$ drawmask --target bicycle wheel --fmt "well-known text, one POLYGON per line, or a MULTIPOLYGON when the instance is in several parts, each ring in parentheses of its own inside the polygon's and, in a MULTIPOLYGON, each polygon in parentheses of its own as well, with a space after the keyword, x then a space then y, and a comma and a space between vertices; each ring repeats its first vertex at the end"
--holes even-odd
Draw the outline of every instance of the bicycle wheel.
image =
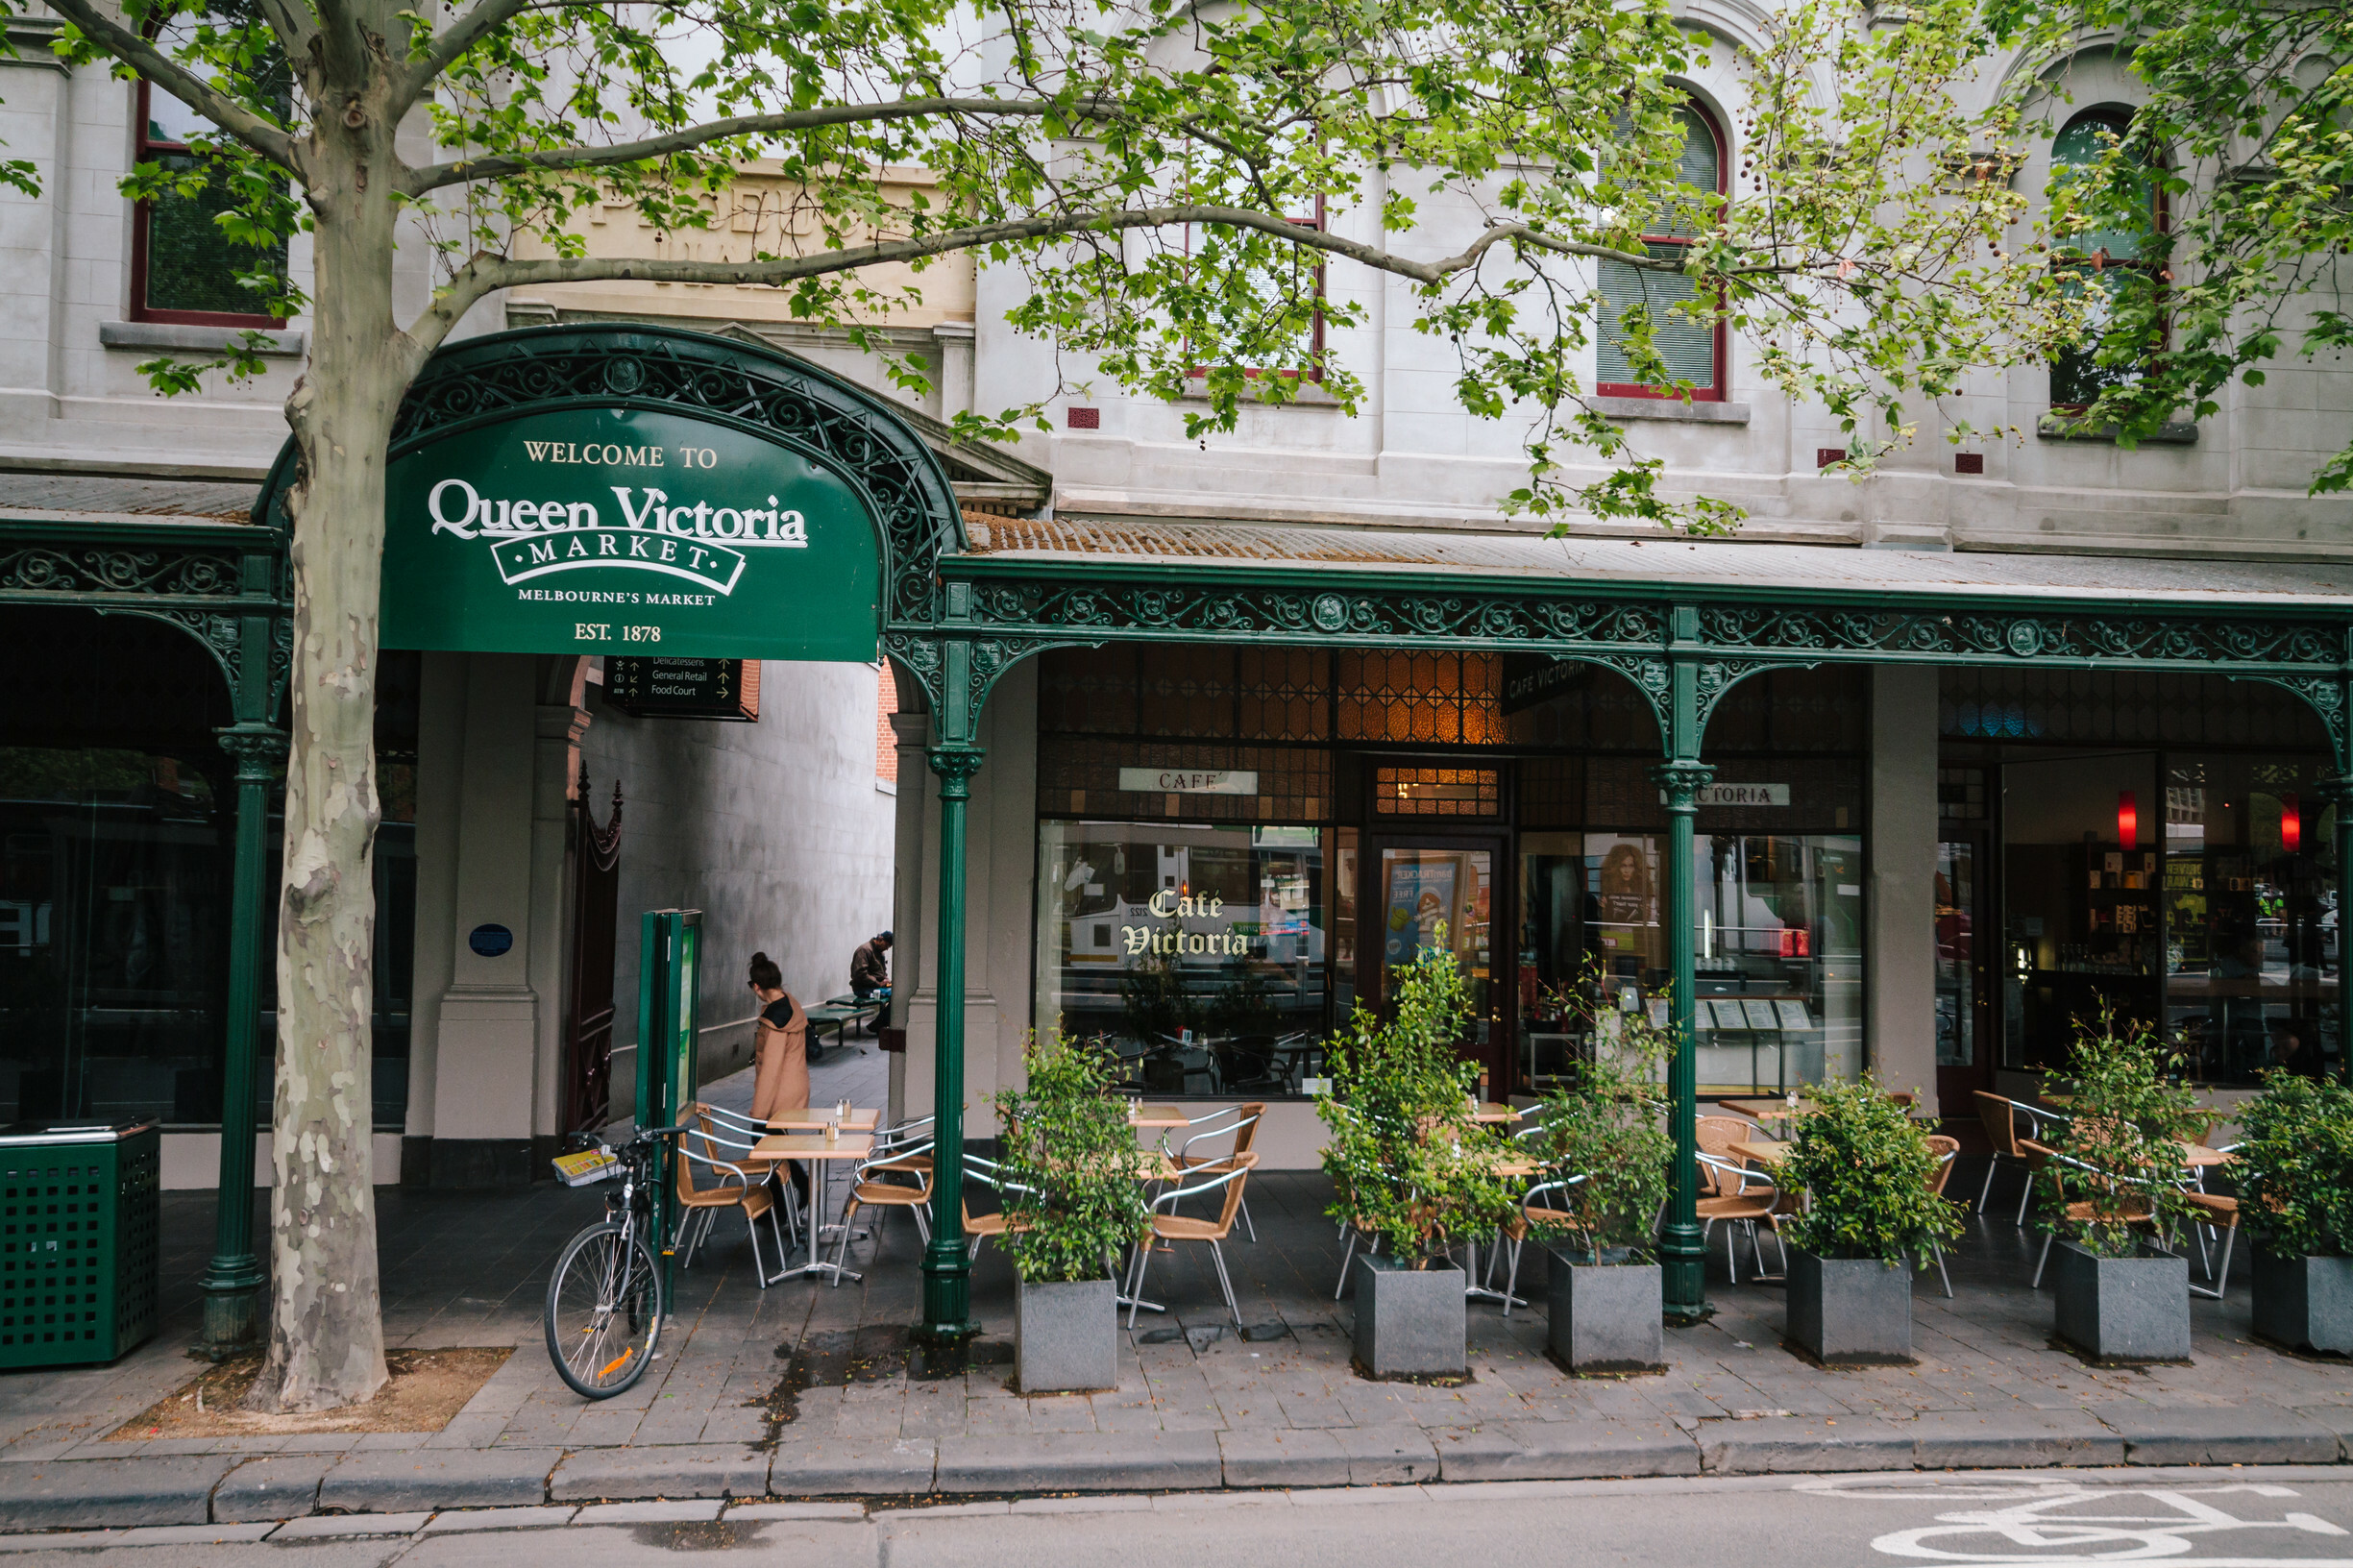
POLYGON ((610 1220, 587 1227, 571 1239, 560 1256, 548 1290, 545 1335, 551 1359, 566 1384, 588 1399, 610 1398, 627 1389, 642 1376, 653 1357, 661 1321, 661 1283, 655 1260, 643 1239, 610 1220))

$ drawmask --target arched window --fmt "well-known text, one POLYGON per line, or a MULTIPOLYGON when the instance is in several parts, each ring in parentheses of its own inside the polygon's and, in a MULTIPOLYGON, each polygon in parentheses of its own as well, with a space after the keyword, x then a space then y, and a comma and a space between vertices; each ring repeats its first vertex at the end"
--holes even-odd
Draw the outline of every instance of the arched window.
MULTIPOLYGON (((2155 265, 2145 256, 2147 233, 2162 229, 2166 213, 2156 181, 2146 170, 2134 170, 2126 195, 2146 216, 2146 228, 2117 217, 2053 236, 2053 269, 2068 277, 2067 291, 2093 295, 2095 330, 2104 330, 2118 307, 2136 293, 2160 288, 2155 265)), ((2052 143, 2053 184, 2093 177, 2130 127, 2130 111, 2107 105, 2078 113, 2062 129, 2052 143)), ((2095 338, 2053 356, 2050 362, 2050 404, 2058 409, 2083 408, 2108 389, 2136 379, 2136 367, 2099 363, 2099 342, 2095 338)))
MULTIPOLYGON (((1625 313, 1637 305, 1646 307, 1654 346, 1665 363, 1669 381, 1689 381, 1696 401, 1723 401, 1726 396, 1726 334, 1721 325, 1674 308, 1697 298, 1692 281, 1684 274, 1651 271, 1605 259, 1599 263, 1600 308, 1596 336, 1597 358, 1596 392, 1608 396, 1659 397, 1676 395, 1670 386, 1642 383, 1625 350, 1625 313)), ((1712 116, 1694 103, 1679 112, 1684 139, 1679 162, 1680 182, 1699 191, 1724 194, 1728 159, 1725 137, 1712 116)), ((1680 260, 1700 232, 1691 207, 1679 205, 1655 216, 1643 237, 1645 250, 1655 258, 1680 260)))

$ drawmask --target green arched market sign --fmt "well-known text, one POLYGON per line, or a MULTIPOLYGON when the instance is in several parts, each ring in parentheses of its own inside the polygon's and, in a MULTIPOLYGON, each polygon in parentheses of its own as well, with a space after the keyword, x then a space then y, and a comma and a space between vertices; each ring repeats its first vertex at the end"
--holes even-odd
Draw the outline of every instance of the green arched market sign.
MULTIPOLYGON (((654 328, 602 325, 527 330, 466 341, 437 355, 405 398, 389 454, 380 638, 383 646, 426 649, 872 661, 877 655, 893 559, 926 559, 954 539, 958 514, 947 478, 928 449, 881 399, 764 346, 654 328)), ((273 490, 291 472, 289 453, 273 476, 273 490)))

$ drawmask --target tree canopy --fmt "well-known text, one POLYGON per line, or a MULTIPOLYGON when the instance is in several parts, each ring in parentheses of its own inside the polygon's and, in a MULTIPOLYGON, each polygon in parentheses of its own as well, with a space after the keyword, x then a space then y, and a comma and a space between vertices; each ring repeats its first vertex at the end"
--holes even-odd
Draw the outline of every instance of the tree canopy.
MULTIPOLYGON (((921 268, 959 254, 1024 279, 1013 324, 1051 341, 1078 373, 1165 398, 1203 387, 1194 433, 1231 428, 1245 403, 1297 398, 1310 380, 1352 411, 1365 387, 1338 343, 1376 320, 1447 345, 1458 402, 1476 416, 1526 423, 1527 478, 1507 505, 1705 530, 1732 525, 1732 505, 1674 490, 1659 461, 1632 450, 1582 367, 1602 333, 1627 384, 1688 393, 1666 345, 1691 330, 1736 333, 1758 382, 1826 406, 1864 463, 1977 369, 2033 356, 2085 312, 2081 297, 2050 288, 2024 195, 2010 187, 2025 111, 1971 85, 1986 32, 1974 0, 1921 0, 1895 13, 1856 0, 1792 0, 1738 44, 1681 24, 1666 0, 44 0, 64 22, 60 53, 144 78, 209 126, 124 182, 129 194, 226 192, 216 224, 255 258, 240 282, 264 316, 306 319, 308 362, 290 398, 293 631, 274 1115, 270 1357, 256 1398, 296 1410, 365 1398, 383 1379, 365 1097, 374 906, 368 868, 378 813, 371 734, 387 442, 401 396, 426 358, 477 305, 513 286, 625 280, 773 286, 796 315, 869 341, 921 291, 921 268), (723 258, 599 256, 585 215, 619 202, 670 233, 725 225, 723 258), (1694 181, 1688 108, 1697 78, 1713 80, 1731 156, 1694 181), (738 230, 728 187, 748 159, 781 172, 790 198, 738 230), (404 246, 433 258, 435 298, 404 319, 392 282, 404 246), (295 233, 308 235, 308 278, 276 260, 295 233), (882 262, 916 268, 912 290, 878 283, 882 262), (1662 281, 1610 297, 1607 278, 1662 281)), ((259 369, 251 340, 213 360, 158 359, 145 368, 163 391, 259 369)), ((1035 418, 1047 389, 1027 404, 967 418, 983 434, 1035 418)))

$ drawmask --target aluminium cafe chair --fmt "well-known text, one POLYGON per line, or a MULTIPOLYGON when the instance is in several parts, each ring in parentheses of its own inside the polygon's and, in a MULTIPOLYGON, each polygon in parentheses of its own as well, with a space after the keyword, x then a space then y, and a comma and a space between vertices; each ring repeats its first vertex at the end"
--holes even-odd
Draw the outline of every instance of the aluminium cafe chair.
POLYGON ((782 1272, 786 1262, 785 1238, 777 1224, 775 1196, 764 1171, 756 1175, 723 1157, 732 1151, 701 1128, 689 1128, 675 1136, 675 1199, 681 1213, 676 1242, 680 1267, 689 1267, 722 1209, 738 1209, 744 1213, 752 1246, 755 1279, 764 1289, 782 1272), (771 1273, 761 1254, 757 1219, 766 1214, 778 1255, 775 1276, 771 1273))
MULTIPOLYGON (((2116 1190, 2118 1180, 2095 1166, 2030 1139, 2021 1139, 2021 1149, 2042 1156, 2044 1164, 2040 1172, 2048 1180, 2050 1167, 2062 1165, 2094 1173, 2103 1178, 2108 1192, 2098 1201, 2089 1199, 2064 1204, 2063 1217, 2077 1221, 2103 1219, 2132 1225, 2147 1225, 2154 1233, 2157 1220, 2148 1198, 2116 1190)), ((2039 1288, 2056 1230, 2047 1231, 2029 1288, 2039 1288)))
MULTIPOLYGON (((1937 1164, 1929 1183, 1931 1194, 1942 1197, 1951 1173, 1959 1146, 1959 1139, 1944 1135, 1931 1135, 1927 1139, 1928 1146, 1937 1158, 1937 1164)), ((1946 1298, 1950 1299, 1953 1294, 1940 1241, 1931 1240, 1930 1245, 1946 1298)))
POLYGON ((2035 1141, 2043 1137, 2043 1122, 2061 1123, 2067 1119, 2063 1115, 1982 1090, 1973 1092, 1979 1118, 1994 1148, 1975 1212, 1984 1213, 1997 1170, 2005 1157, 2020 1167, 2024 1177, 2014 1223, 2022 1227, 2025 1212, 2033 1194, 2035 1175, 2043 1168, 2048 1155, 2037 1152, 2047 1146, 2035 1141), (2024 1118, 2024 1133, 2022 1138, 2018 1125, 2024 1118))
POLYGON ((1129 1299, 1129 1328, 1134 1328, 1150 1257, 1158 1242, 1199 1241, 1209 1244, 1225 1299, 1238 1329, 1240 1325, 1238 1307, 1222 1253, 1222 1242, 1229 1237, 1239 1209, 1247 1177, 1259 1159, 1253 1152, 1228 1157, 1229 1169, 1162 1194, 1152 1201, 1151 1235, 1137 1247, 1135 1263, 1126 1295, 1129 1299), (1176 1205, 1184 1199, 1222 1188, 1225 1194, 1217 1219, 1197 1219, 1173 1213, 1176 1205))
MULTIPOLYGON (((1734 1230, 1746 1228, 1759 1280, 1765 1277, 1758 1222, 1770 1225, 1777 1214, 1796 1212, 1794 1207, 1771 1177, 1705 1152, 1699 1154, 1703 1194, 1697 1204, 1697 1215, 1703 1222, 1703 1246, 1717 1221, 1727 1223, 1727 1256, 1731 1284, 1738 1285, 1734 1230)), ((1777 1247, 1780 1246, 1778 1228, 1775 1229, 1777 1247)), ((1785 1251, 1782 1269, 1786 1272, 1785 1251)))
MULTIPOLYGON (((922 1241, 929 1243, 928 1207, 932 1194, 934 1171, 930 1142, 902 1145, 884 1155, 871 1155, 854 1168, 842 1220, 832 1282, 838 1289, 847 1248, 860 1208, 871 1208, 884 1216, 893 1209, 911 1211, 922 1241)), ((878 1219, 873 1232, 875 1255, 880 1255, 881 1225, 878 1219)))
POLYGON ((1525 1240, 1532 1228, 1582 1230, 1578 1214, 1559 1202, 1539 1202, 1565 1193, 1589 1178, 1581 1173, 1538 1184, 1522 1194, 1519 1213, 1506 1227, 1505 1237, 1510 1261, 1504 1294, 1504 1317, 1507 1319, 1515 1301, 1516 1275, 1520 1266, 1525 1240))
POLYGON ((960 1224, 967 1240, 968 1262, 977 1260, 984 1242, 992 1238, 1001 1240, 1010 1230, 1024 1229, 1002 1206, 1006 1190, 1026 1190, 1004 1179, 998 1164, 968 1152, 965 1158, 964 1196, 960 1206, 960 1224), (980 1214, 971 1213, 969 1193, 976 1185, 996 1194, 999 1206, 993 1212, 980 1214))
MULTIPOLYGON (((1202 1129, 1191 1133, 1169 1159, 1172 1173, 1182 1182, 1201 1174, 1216 1174, 1230 1168, 1236 1157, 1253 1152, 1256 1133, 1266 1110, 1263 1101, 1233 1106, 1192 1120, 1187 1125, 1202 1129), (1194 1144, 1206 1139, 1218 1139, 1231 1136, 1232 1143, 1222 1152, 1193 1153, 1194 1144), (1229 1125, 1202 1126, 1222 1117, 1234 1117, 1229 1125)), ((1245 1198, 1240 1211, 1240 1220, 1251 1242, 1256 1243, 1255 1227, 1245 1198)))

